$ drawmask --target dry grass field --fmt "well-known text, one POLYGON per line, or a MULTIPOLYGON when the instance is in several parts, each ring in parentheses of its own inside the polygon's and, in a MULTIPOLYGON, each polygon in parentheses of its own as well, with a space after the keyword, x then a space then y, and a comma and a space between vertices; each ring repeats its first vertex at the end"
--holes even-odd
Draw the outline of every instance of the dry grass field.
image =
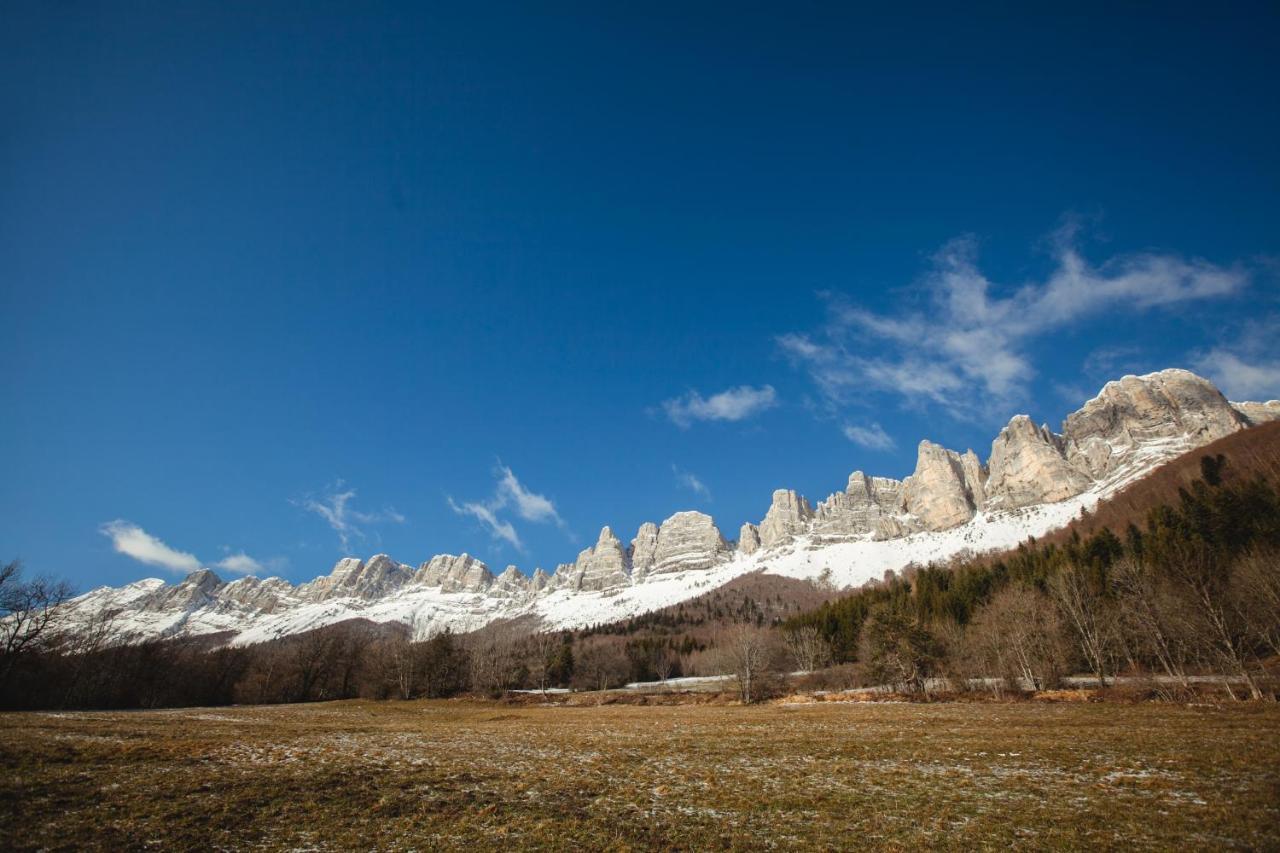
POLYGON ((0 831, 7 849, 507 849, 1024 848, 1280 848, 1280 707, 1199 707, 1064 703, 970 704, 822 704, 802 706, 536 707, 445 701, 364 703, 139 712, 10 714, 0 717, 0 831))

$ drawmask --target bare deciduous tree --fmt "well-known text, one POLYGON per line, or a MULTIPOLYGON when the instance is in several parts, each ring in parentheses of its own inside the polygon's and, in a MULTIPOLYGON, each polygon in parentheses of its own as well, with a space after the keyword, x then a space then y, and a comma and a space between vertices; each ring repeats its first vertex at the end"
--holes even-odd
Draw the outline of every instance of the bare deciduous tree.
POLYGON ((722 667, 725 671, 736 676, 741 700, 746 705, 761 697, 768 676, 773 669, 776 656, 773 638, 767 630, 750 624, 740 623, 729 628, 715 640, 722 667))
POLYGON ((49 648, 56 643, 59 623, 66 612, 61 606, 71 598, 72 590, 69 584, 42 577, 24 581, 20 561, 13 561, 0 568, 0 685, 5 682, 22 656, 49 648))
POLYGON ((1025 684, 1035 691, 1054 687, 1063 672, 1062 624, 1056 609, 1042 594, 1023 586, 1009 586, 994 595, 991 601, 976 615, 965 634, 964 651, 973 662, 972 671, 981 674, 996 695, 1000 694, 1006 683, 1025 684))
POLYGON ((783 632, 782 639, 795 669, 806 673, 816 671, 830 664, 832 653, 830 644, 823 636, 816 626, 804 625, 783 632))
POLYGON ((1106 686, 1106 676, 1113 658, 1117 640, 1117 621, 1115 611, 1106 597, 1082 567, 1067 565, 1052 577, 1048 585, 1050 594, 1074 636, 1084 659, 1101 686, 1106 686))

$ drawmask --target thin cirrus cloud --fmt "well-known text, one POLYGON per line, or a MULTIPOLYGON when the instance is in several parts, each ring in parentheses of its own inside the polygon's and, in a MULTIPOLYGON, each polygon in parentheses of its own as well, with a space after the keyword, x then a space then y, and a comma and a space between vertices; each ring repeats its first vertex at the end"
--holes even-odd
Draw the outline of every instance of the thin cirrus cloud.
POLYGON ((880 451, 890 451, 896 448, 896 444, 892 437, 886 433, 878 422, 865 425, 845 424, 843 428, 844 435, 851 441, 866 449, 880 451))
MULTIPOLYGON (((170 546, 138 525, 121 518, 101 525, 100 532, 111 540, 115 551, 147 565, 159 567, 175 573, 188 574, 203 568, 205 564, 192 553, 179 550, 170 546)), ((261 573, 265 568, 262 563, 241 551, 212 564, 213 567, 237 574, 248 574, 261 573)))
POLYGON ((666 400, 661 404, 669 419, 678 426, 687 429, 696 421, 719 421, 736 422, 750 418, 777 405, 777 395, 773 386, 765 384, 759 387, 744 385, 724 390, 705 398, 697 390, 691 390, 683 396, 666 400))
POLYGON ((446 498, 448 505, 456 514, 473 517, 481 523, 495 539, 509 544, 518 551, 523 551, 525 547, 510 519, 501 517, 500 513, 509 510, 521 519, 537 523, 552 523, 568 533, 567 525, 556 508, 552 500, 525 487, 510 468, 498 462, 495 472, 497 482, 493 496, 485 501, 457 502, 451 495, 446 498))
POLYGON ((1115 257, 1095 266, 1088 262, 1074 244, 1074 230, 1067 227, 1053 236, 1053 269, 1043 281, 1024 284, 1001 297, 977 264, 977 241, 967 237, 949 242, 936 254, 923 286, 928 312, 909 308, 890 314, 876 313, 827 293, 828 323, 815 332, 783 334, 775 340, 783 353, 809 375, 829 409, 840 409, 874 389, 916 405, 937 405, 954 416, 970 417, 980 409, 974 400, 1008 402, 1023 399, 1035 370, 1027 350, 1033 340, 1105 310, 1136 312, 1235 295, 1248 286, 1249 276, 1244 270, 1168 254, 1146 253, 1115 257))
POLYGON ((343 480, 338 480, 320 496, 309 496, 291 502, 307 511, 318 515, 338 534, 340 550, 350 552, 352 541, 367 539, 367 528, 382 523, 404 524, 406 518, 390 506, 378 511, 358 511, 353 504, 358 492, 353 488, 345 487, 343 480))
POLYGON ((711 491, 701 479, 692 472, 685 471, 673 464, 672 469, 677 485, 702 497, 708 502, 712 501, 711 491))

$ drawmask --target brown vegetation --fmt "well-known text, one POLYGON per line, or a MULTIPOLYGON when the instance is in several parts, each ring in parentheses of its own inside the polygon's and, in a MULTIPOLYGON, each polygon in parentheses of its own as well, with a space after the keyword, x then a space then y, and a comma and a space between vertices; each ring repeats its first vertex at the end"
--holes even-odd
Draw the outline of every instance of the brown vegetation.
POLYGON ((1280 709, 1263 703, 1215 709, 1153 704, 1099 706, 1081 702, 990 704, 844 704, 647 707, 535 707, 439 700, 341 703, 121 713, 0 714, 0 835, 10 850, 259 849, 636 849, 1033 848, 1272 849, 1280 845, 1280 709))

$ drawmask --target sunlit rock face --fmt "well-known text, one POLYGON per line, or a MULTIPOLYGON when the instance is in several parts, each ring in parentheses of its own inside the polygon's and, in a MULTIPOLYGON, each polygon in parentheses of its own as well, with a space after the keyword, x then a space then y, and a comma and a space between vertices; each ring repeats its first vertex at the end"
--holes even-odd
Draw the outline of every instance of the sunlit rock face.
POLYGON ((1280 400, 1272 400, 1265 402, 1257 402, 1247 401, 1232 404, 1236 411, 1244 417, 1251 425, 1255 425, 1277 420, 1280 420, 1280 400))
POLYGON ((636 536, 632 541, 630 551, 633 583, 641 583, 652 570, 656 562, 659 529, 657 525, 651 522, 645 522, 640 527, 636 536))
POLYGON ((741 527, 737 547, 738 553, 747 556, 756 552, 761 546, 761 542, 759 530, 756 525, 746 521, 741 527))
POLYGON ((993 443, 986 486, 986 509, 1013 509, 1040 503, 1059 501, 1083 492, 1091 483, 1088 477, 1073 467, 1066 459, 1063 440, 1043 426, 1037 427, 1026 415, 1018 415, 1003 429, 993 443))
POLYGON ((711 517, 695 510, 676 513, 664 521, 659 528, 653 568, 649 571, 648 576, 658 575, 681 571, 708 569, 726 560, 730 553, 730 549, 711 517))
POLYGON ((976 509, 975 492, 981 494, 980 470, 975 471, 972 463, 963 456, 926 440, 919 444, 917 463, 914 473, 904 481, 904 505, 906 512, 915 517, 926 529, 941 530, 969 521, 976 509))
POLYGON ((576 588, 586 590, 598 590, 612 589, 627 585, 630 581, 626 555, 620 541, 607 525, 600 532, 596 545, 581 552, 575 565, 576 588))
POLYGON ((870 534, 877 539, 894 538, 907 532, 908 526, 903 516, 903 485, 902 481, 881 477, 869 477, 859 470, 851 474, 845 491, 833 494, 818 504, 810 530, 815 536, 831 538, 852 537, 870 534))
POLYGON ((1075 468, 1092 480, 1103 479, 1125 463, 1137 449, 1162 441, 1173 442, 1189 447, 1203 445, 1246 427, 1249 422, 1209 381, 1185 370, 1172 369, 1142 376, 1129 376, 1106 384, 1100 394, 1066 419, 1063 432, 1067 458, 1075 468))
POLYGON ((771 505, 759 527, 759 534, 762 547, 769 548, 791 539, 796 535, 806 533, 814 513, 808 501, 793 490, 779 489, 773 493, 771 505))
POLYGON ((426 586, 438 586, 445 591, 482 592, 492 585, 494 578, 484 563, 465 553, 461 555, 438 555, 427 562, 421 565, 414 579, 416 583, 426 586))

